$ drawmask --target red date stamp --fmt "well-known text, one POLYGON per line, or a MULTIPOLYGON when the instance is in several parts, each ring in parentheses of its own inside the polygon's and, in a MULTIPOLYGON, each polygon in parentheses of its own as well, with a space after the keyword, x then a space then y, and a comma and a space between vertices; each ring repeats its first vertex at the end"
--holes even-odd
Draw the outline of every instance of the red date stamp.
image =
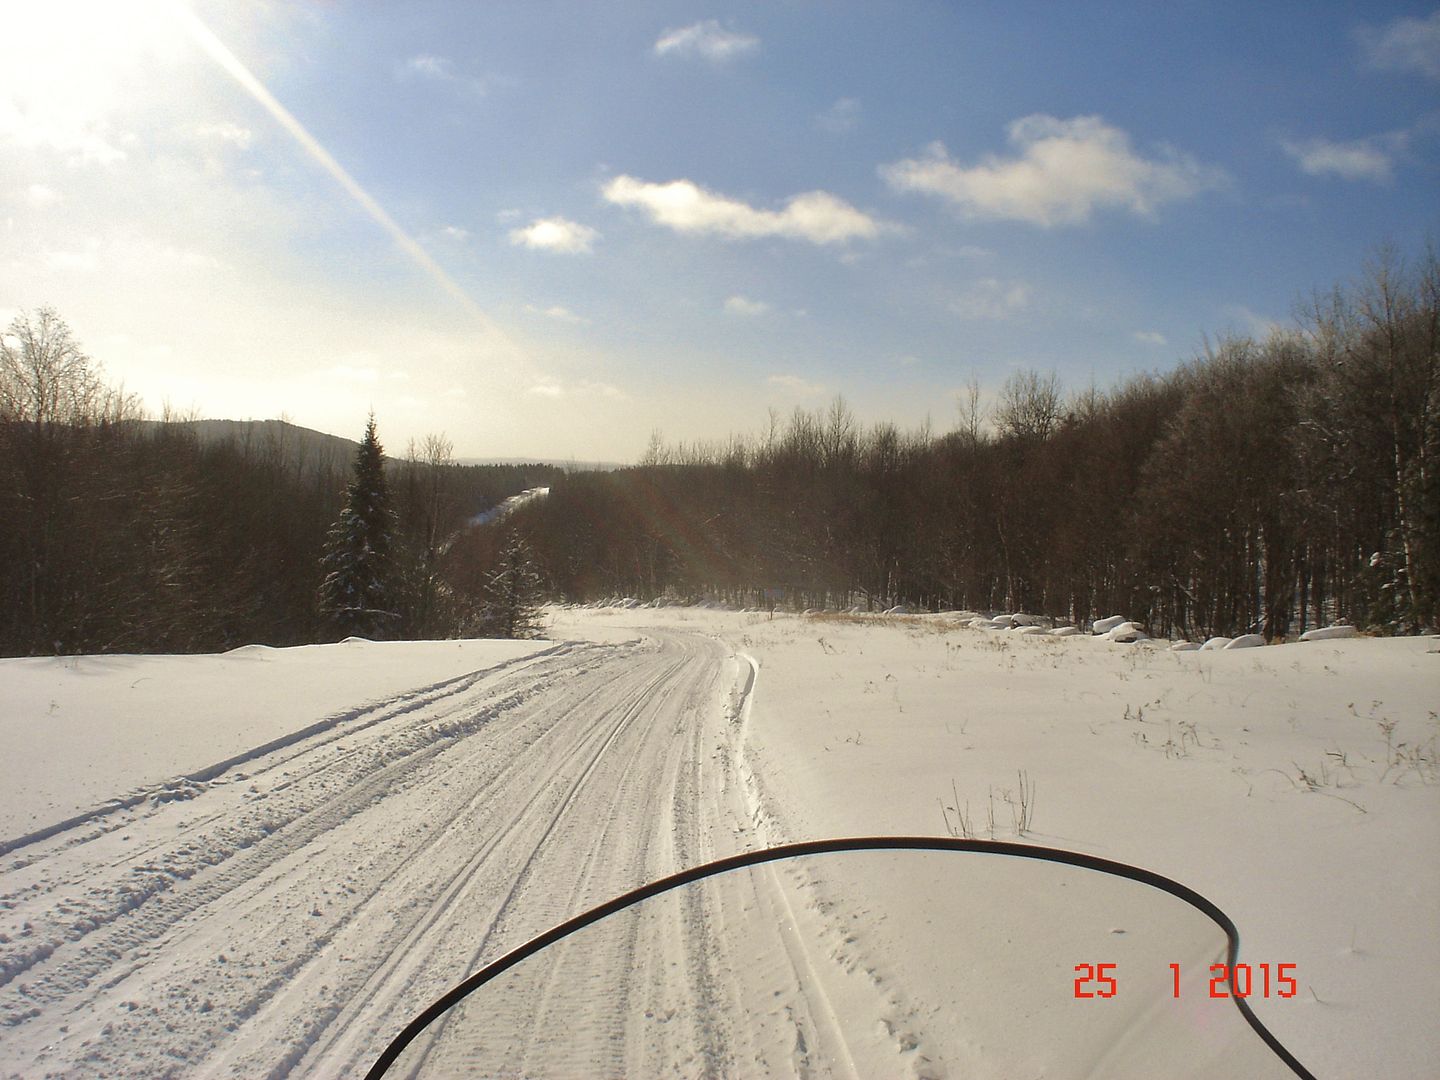
MULTIPOLYGON (((1297 965, 1291 962, 1275 965, 1238 963, 1232 966, 1225 964, 1212 964, 1209 969, 1208 992, 1210 998, 1291 998, 1296 995, 1297 983, 1294 973, 1297 965)), ((1116 963, 1082 963, 1074 966, 1073 996, 1077 999, 1114 998, 1120 992, 1116 963)), ((1172 974, 1172 997, 1181 997, 1181 966, 1172 962, 1169 966, 1172 974)))

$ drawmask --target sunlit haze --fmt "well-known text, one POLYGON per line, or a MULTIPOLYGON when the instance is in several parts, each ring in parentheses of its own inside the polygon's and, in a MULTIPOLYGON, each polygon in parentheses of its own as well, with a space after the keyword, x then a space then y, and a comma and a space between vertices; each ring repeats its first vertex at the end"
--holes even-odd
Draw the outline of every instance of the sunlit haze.
POLYGON ((1289 325, 1305 296, 1355 277, 1382 242, 1417 256, 1440 226, 1440 10, 1428 4, 721 3, 336 3, 5 2, 0 69, 0 318, 53 305, 112 381, 141 396, 147 408, 233 419, 274 417, 356 438, 372 408, 388 448, 444 431, 460 456, 633 461, 657 428, 670 440, 715 439, 764 427, 769 409, 815 408, 842 394, 862 420, 949 428, 967 379, 992 392, 1015 369, 1054 370, 1068 389, 1177 365, 1219 335, 1289 325))

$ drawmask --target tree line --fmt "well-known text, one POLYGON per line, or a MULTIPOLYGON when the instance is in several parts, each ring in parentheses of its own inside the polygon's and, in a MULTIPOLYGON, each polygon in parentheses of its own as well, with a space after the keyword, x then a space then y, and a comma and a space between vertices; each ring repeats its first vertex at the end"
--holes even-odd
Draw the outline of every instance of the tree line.
MULTIPOLYGON (((59 315, 49 308, 16 317, 0 338, 0 655, 216 651, 254 642, 280 646, 335 639, 343 629, 323 608, 324 557, 346 500, 351 464, 311 452, 282 425, 271 426, 264 437, 202 441, 194 423, 146 421, 136 398, 109 384, 59 315)), ((474 515, 527 488, 552 483, 561 470, 545 465, 462 466, 453 462, 449 441, 432 435, 399 459, 383 459, 392 529, 383 636, 425 638, 485 631, 483 588, 501 560, 494 541, 458 543, 474 515)))
POLYGON ((1385 249, 1358 283, 1311 297, 1293 329, 1223 338, 1171 372, 1133 376, 1111 388, 1065 393, 1054 374, 1017 371, 988 405, 973 380, 961 398, 958 421, 951 432, 902 431, 887 422, 864 428, 840 398, 826 410, 771 417, 766 431, 713 445, 668 445, 656 436, 639 466, 607 474, 568 475, 555 481, 549 498, 517 513, 552 593, 578 602, 607 596, 713 598, 739 604, 882 608, 901 603, 929 609, 1022 610, 1084 621, 1117 612, 1145 622, 1154 634, 1192 638, 1257 631, 1273 639, 1341 619, 1392 632, 1437 626, 1440 590, 1440 269, 1433 253, 1414 266, 1385 249))

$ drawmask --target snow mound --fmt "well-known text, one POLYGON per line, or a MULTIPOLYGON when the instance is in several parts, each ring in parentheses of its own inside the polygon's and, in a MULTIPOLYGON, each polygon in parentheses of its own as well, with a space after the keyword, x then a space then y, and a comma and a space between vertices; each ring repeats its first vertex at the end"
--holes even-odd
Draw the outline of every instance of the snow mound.
POLYGON ((1338 624, 1326 627, 1312 629, 1301 634, 1298 639, 1302 642, 1351 638, 1359 637, 1359 632, 1354 626, 1338 624))
POLYGON ((274 647, 261 644, 249 644, 229 650, 221 655, 233 657, 238 657, 269 654, 277 651, 274 647))
POLYGON ((1148 639, 1143 627, 1131 621, 1125 620, 1114 625, 1101 635, 1103 640, 1122 643, 1130 643, 1148 639))
POLYGON ((1233 639, 1223 647, 1227 650, 1260 647, 1266 644, 1265 638, 1258 634, 1246 634, 1233 639))
POLYGON ((1060 637, 1077 636, 1080 632, 1078 628, 1074 626, 1061 626, 1055 628, 1049 632, 1053 636, 1060 637))
POLYGON ((1232 639, 1227 637, 1219 636, 1208 638, 1199 648, 1206 651, 1223 649, 1229 645, 1232 639))
POLYGON ((1039 635, 1045 635, 1047 632, 1044 627, 1036 625, 1027 625, 1023 626, 1017 626, 1013 628, 1015 633, 1028 636, 1039 635))
POLYGON ((1170 646, 1169 651, 1179 652, 1196 651, 1201 649, 1202 645, 1198 643, 1183 640, 1175 642, 1170 646))
POLYGON ((1122 615, 1114 615, 1095 621, 1092 625, 1092 631, 1097 635, 1105 634, 1116 627, 1128 621, 1126 617, 1122 615))
POLYGON ((898 604, 886 610, 885 614, 896 614, 905 615, 914 613, 911 608, 902 604, 898 604))
POLYGON ((373 644, 373 640, 358 636, 348 636, 338 643, 342 645, 359 644, 373 644))

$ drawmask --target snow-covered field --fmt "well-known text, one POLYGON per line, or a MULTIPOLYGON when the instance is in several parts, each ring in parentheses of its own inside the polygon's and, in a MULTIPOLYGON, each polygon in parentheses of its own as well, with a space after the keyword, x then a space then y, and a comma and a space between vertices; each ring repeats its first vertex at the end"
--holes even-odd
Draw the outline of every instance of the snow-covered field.
MULTIPOLYGON (((669 871, 751 848, 833 835, 973 833, 1087 852, 1175 877, 1216 902, 1240 927, 1243 961, 1295 965, 1297 996, 1250 999, 1262 1021, 1318 1076, 1430 1076, 1440 1053, 1440 772, 1440 644, 1434 639, 1338 640, 1241 650, 1176 653, 1154 645, 971 629, 943 616, 800 617, 669 608, 556 610, 551 642, 357 643, 284 650, 249 648, 221 656, 0 660, 0 1076, 359 1076, 410 1015, 478 966, 568 915, 669 871)), ((925 925, 918 882, 873 872, 847 901, 829 897, 826 884, 778 871, 719 886, 695 900, 648 946, 616 938, 603 966, 577 957, 500 998, 505 1060, 518 1070, 539 1068, 538 1048, 578 1022, 575 986, 617 1008, 661 989, 732 1005, 729 1023, 697 1008, 671 1026, 697 1029, 703 1052, 681 1068, 686 1074, 984 1075, 984 1055, 903 972, 947 969, 998 912, 969 910, 925 925)), ((623 1016, 620 1058, 579 1071, 639 1074, 658 1069, 666 1016, 623 1016)), ((993 985, 994 1011, 1017 1015, 1017 1038, 1042 1044, 1056 1032, 1024 1029, 1027 1002, 993 985)), ((1075 964, 1111 956, 1046 957, 1065 997, 1075 964)), ((1031 900, 1012 894, 1004 906, 1023 916, 1031 900)))

